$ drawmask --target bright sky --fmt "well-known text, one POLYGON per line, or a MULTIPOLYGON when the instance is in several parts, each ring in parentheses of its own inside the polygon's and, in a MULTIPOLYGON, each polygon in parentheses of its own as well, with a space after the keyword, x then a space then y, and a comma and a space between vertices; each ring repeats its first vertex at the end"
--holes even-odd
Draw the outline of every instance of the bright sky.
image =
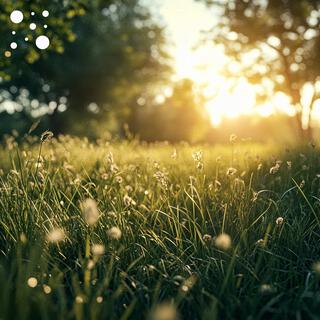
MULTIPOLYGON (((224 117, 235 117, 246 114, 256 114, 265 117, 269 116, 274 112, 279 111, 290 115, 294 115, 294 111, 290 104, 289 98, 282 94, 275 94, 273 100, 257 107, 255 101, 255 96, 253 88, 244 78, 240 78, 239 83, 231 94, 230 91, 234 84, 220 74, 228 64, 230 67, 230 62, 220 49, 211 45, 201 45, 194 51, 201 38, 201 31, 211 29, 218 20, 218 14, 207 8, 203 3, 193 0, 145 0, 153 4, 157 3, 160 9, 157 13, 160 15, 167 27, 168 38, 171 43, 171 54, 175 60, 176 78, 190 78, 198 85, 204 88, 205 95, 210 98, 207 107, 213 125, 218 125, 224 117)), ((319 113, 320 117, 320 108, 315 108, 319 113)))

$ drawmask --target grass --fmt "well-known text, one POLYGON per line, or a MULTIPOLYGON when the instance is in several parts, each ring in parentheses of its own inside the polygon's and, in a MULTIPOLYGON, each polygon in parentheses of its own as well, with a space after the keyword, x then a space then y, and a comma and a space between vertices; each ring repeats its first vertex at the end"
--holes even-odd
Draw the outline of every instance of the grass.
POLYGON ((284 146, 262 145, 238 141, 225 146, 199 146, 158 144, 148 145, 132 141, 99 141, 92 143, 85 139, 62 136, 57 139, 43 136, 42 142, 29 136, 18 143, 9 136, 0 150, 0 313, 0 319, 141 319, 168 320, 183 319, 319 319, 320 296, 319 292, 320 226, 319 206, 320 168, 318 147, 308 145, 288 149, 284 146), (95 202, 99 210, 98 222, 88 225, 88 214, 96 214, 95 202), (102 252, 94 255, 93 244, 103 244, 102 252), (109 231, 113 226, 122 232, 121 238, 109 231), (86 209, 86 199, 93 199, 92 206, 86 209), (64 232, 53 234, 52 230, 64 232))

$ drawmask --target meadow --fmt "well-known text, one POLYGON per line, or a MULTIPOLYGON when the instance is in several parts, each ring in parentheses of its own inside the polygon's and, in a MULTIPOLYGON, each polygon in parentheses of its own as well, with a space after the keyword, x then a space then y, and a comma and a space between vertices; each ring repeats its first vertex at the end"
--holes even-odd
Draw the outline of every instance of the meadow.
POLYGON ((87 139, 67 136, 52 137, 51 132, 46 132, 40 137, 6 138, 0 150, 0 319, 108 319, 189 320, 204 319, 319 319, 320 239, 320 151, 316 144, 294 146, 271 144, 257 144, 231 136, 229 143, 219 146, 158 143, 147 144, 131 139, 123 141, 105 139, 92 142, 87 139))

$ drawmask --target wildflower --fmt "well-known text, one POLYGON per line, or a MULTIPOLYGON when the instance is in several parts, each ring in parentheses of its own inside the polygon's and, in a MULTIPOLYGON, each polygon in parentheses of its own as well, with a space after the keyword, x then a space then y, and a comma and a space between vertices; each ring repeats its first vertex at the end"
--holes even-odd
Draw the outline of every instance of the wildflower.
POLYGON ((91 250, 93 255, 96 256, 101 256, 105 253, 105 249, 104 245, 100 244, 95 244, 92 246, 92 250, 91 250))
POLYGON ((121 238, 122 234, 121 230, 117 227, 111 227, 107 232, 108 237, 115 240, 119 240, 121 238))
POLYGON ((266 244, 264 239, 260 239, 256 241, 256 245, 262 247, 266 246, 264 245, 266 244))
POLYGON ((50 141, 53 137, 53 133, 50 131, 46 131, 44 132, 43 132, 40 139, 42 143, 50 141))
POLYGON ((114 160, 112 152, 110 151, 107 156, 106 159, 107 157, 107 161, 109 164, 113 164, 114 162, 114 160))
POLYGON ((65 231, 61 228, 54 228, 56 229, 52 229, 47 235, 47 240, 52 243, 57 243, 62 241, 65 240, 66 234, 65 236, 65 231))
POLYGON ((118 184, 121 184, 123 182, 123 178, 121 176, 117 176, 116 175, 115 180, 118 184))
POLYGON ((202 239, 203 239, 204 242, 210 242, 212 240, 212 236, 208 234, 204 234, 202 239))
POLYGON ((45 294, 50 294, 52 290, 50 286, 48 285, 43 285, 43 290, 45 294))
POLYGON ((176 309, 172 304, 168 303, 163 303, 158 305, 151 311, 151 312, 148 318, 148 320, 176 320, 178 319, 178 315, 176 309))
POLYGON ((262 284, 259 289, 259 292, 264 295, 265 295, 269 294, 274 293, 275 290, 274 287, 269 284, 262 284))
POLYGON ((133 187, 129 185, 127 185, 126 184, 125 189, 128 193, 132 193, 133 189, 133 187))
POLYGON ((230 143, 235 143, 237 139, 237 136, 235 134, 231 134, 229 139, 230 143))
POLYGON ((78 304, 83 304, 84 302, 84 298, 82 296, 78 295, 77 295, 75 299, 75 302, 78 304))
POLYGON ((269 172, 271 173, 269 174, 276 174, 279 170, 280 166, 277 162, 275 165, 276 166, 271 167, 269 172))
POLYGON ((282 225, 284 221, 284 218, 282 217, 278 217, 276 220, 276 224, 278 225, 282 225))
POLYGON ((197 164, 197 168, 200 172, 202 170, 204 166, 202 162, 198 162, 197 164))
POLYGON ((223 233, 216 237, 215 241, 215 245, 217 248, 225 251, 231 248, 231 239, 229 235, 225 233, 223 233))
POLYGON ((178 159, 177 158, 177 151, 178 150, 174 149, 172 155, 171 153, 171 158, 174 160, 178 159))
POLYGON ((89 198, 82 202, 81 207, 84 219, 89 226, 94 226, 97 222, 99 218, 99 212, 98 210, 96 201, 92 199, 89 198))
POLYGON ((131 205, 135 206, 136 204, 136 203, 130 196, 126 195, 125 195, 123 199, 124 202, 126 206, 130 206, 131 205))
POLYGON ((194 160, 194 161, 201 162, 202 160, 202 155, 203 157, 202 151, 195 151, 197 152, 193 152, 192 156, 194 160))
POLYGON ((157 171, 154 175, 154 176, 163 188, 166 189, 168 188, 168 180, 166 174, 159 170, 160 171, 157 171))
POLYGON ((38 280, 34 277, 30 277, 27 281, 28 286, 31 288, 35 288, 37 286, 38 282, 38 280))
POLYGON ((287 166, 289 170, 292 168, 292 161, 287 161, 287 166))
POLYGON ((236 175, 237 169, 231 167, 229 168, 228 169, 226 173, 227 176, 233 176, 235 173, 236 175))
POLYGON ((108 216, 112 218, 116 218, 117 216, 117 214, 113 211, 109 211, 107 214, 108 216))
POLYGON ((184 281, 180 289, 181 289, 181 291, 185 293, 189 291, 194 285, 197 279, 195 275, 191 275, 188 279, 184 280, 184 281))
POLYGON ((102 181, 103 180, 107 180, 109 177, 108 173, 102 173, 101 176, 102 181))
POLYGON ((102 296, 98 296, 96 299, 96 302, 100 304, 101 303, 103 302, 103 297, 102 296))
POLYGON ((88 270, 92 270, 95 266, 95 261, 91 259, 90 259, 87 264, 87 268, 88 270))

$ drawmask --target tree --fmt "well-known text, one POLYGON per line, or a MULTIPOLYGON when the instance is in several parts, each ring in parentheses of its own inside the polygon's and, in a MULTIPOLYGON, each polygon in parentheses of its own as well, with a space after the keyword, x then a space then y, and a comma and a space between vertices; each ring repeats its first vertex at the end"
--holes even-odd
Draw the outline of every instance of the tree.
POLYGON ((142 140, 151 141, 164 141, 177 142, 181 141, 194 142, 204 141, 211 126, 208 115, 205 111, 204 107, 205 99, 203 95, 196 90, 193 82, 189 79, 182 79, 172 85, 172 94, 166 98, 161 103, 153 104, 149 103, 145 106, 140 108, 134 119, 130 123, 130 130, 139 135, 142 140))
POLYGON ((158 83, 165 79, 170 70, 168 66, 168 57, 163 49, 165 43, 162 29, 154 20, 148 9, 137 0, 95 0, 86 5, 86 14, 73 19, 72 27, 73 41, 64 43, 63 55, 52 51, 32 63, 20 63, 19 67, 22 73, 14 72, 11 76, 11 81, 1 84, 2 88, 9 89, 13 86, 20 88, 27 88, 31 96, 45 104, 54 107, 47 110, 52 113, 50 117, 52 126, 57 131, 68 131, 72 133, 80 133, 84 130, 88 130, 91 122, 94 130, 99 129, 106 118, 116 118, 121 122, 125 122, 132 112, 138 98, 144 94, 151 94, 158 83), (64 113, 59 112, 59 105, 67 109, 64 113))
POLYGON ((240 0, 226 1, 200 0, 205 2, 210 6, 218 6, 222 11, 222 17, 218 26, 212 31, 211 36, 216 43, 223 44, 226 54, 240 62, 243 70, 237 72, 242 74, 253 84, 269 83, 269 93, 266 89, 258 95, 258 101, 262 101, 267 99, 276 92, 282 92, 289 96, 296 111, 296 121, 300 136, 306 135, 310 138, 311 134, 310 117, 315 100, 319 98, 319 93, 314 89, 307 106, 302 104, 302 92, 307 83, 314 87, 319 80, 320 62, 320 41, 319 20, 320 0, 240 0))

